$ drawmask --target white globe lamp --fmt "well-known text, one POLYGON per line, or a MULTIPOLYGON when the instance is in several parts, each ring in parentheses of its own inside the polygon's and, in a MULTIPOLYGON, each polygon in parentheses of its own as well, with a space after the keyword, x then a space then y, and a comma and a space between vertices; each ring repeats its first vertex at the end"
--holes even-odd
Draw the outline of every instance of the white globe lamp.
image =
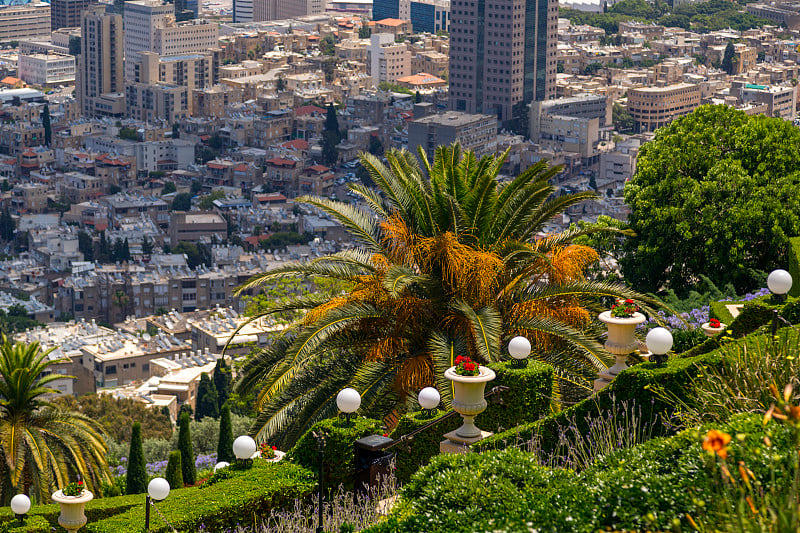
POLYGON ((654 357, 654 362, 661 363, 666 359, 665 355, 673 347, 673 338, 669 330, 662 327, 658 327, 650 330, 646 336, 646 344, 648 349, 654 357))
POLYGON ((233 445, 233 452, 236 458, 241 461, 251 459, 255 453, 257 448, 255 441, 250 437, 246 435, 242 435, 235 439, 233 445))
POLYGON ((170 486, 167 480, 161 477, 157 477, 150 481, 148 485, 148 494, 154 501, 160 501, 166 499, 170 491, 170 486))
POLYGON ((421 407, 429 413, 439 405, 441 398, 437 389, 433 387, 426 387, 421 390, 418 395, 418 401, 421 407))
POLYGON ((350 420, 350 415, 358 410, 361 404, 361 396, 354 388, 345 388, 339 392, 336 399, 336 403, 339 410, 345 414, 346 421, 349 426, 350 420))
POLYGON ((513 358, 518 366, 521 366, 531 353, 531 345, 529 340, 522 336, 516 336, 509 341, 508 348, 509 355, 513 358))
POLYGON ((31 507, 31 502, 28 496, 23 494, 19 494, 14 496, 11 500, 10 505, 13 513, 22 520, 22 517, 28 513, 31 507))
POLYGON ((214 467, 214 472, 216 472, 221 469, 227 467, 231 465, 229 463, 225 461, 220 461, 222 462, 218 462, 214 467))
POLYGON ((793 283, 792 276, 786 270, 778 269, 770 273, 767 280, 767 284, 770 291, 774 294, 781 296, 789 292, 793 283))

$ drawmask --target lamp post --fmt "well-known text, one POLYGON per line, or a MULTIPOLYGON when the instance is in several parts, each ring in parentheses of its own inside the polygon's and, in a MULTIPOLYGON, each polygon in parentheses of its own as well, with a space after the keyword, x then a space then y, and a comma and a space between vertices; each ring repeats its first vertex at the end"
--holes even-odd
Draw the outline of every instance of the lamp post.
POLYGON ((235 439, 232 448, 233 448, 233 452, 238 462, 242 465, 251 464, 252 458, 256 451, 257 447, 254 439, 246 435, 242 435, 235 439))
POLYGON ((418 395, 418 402, 426 414, 427 418, 431 418, 433 414, 433 410, 438 407, 441 399, 440 395, 437 389, 433 387, 426 387, 421 390, 418 395))
POLYGON ((316 529, 316 533, 324 533, 323 518, 324 483, 323 467, 324 463, 324 455, 325 439, 324 434, 320 432, 319 435, 316 431, 312 431, 312 436, 316 439, 318 448, 319 473, 318 476, 318 524, 316 529))
POLYGON ((156 501, 163 501, 169 494, 170 490, 170 486, 166 479, 158 477, 150 481, 148 485, 148 490, 146 498, 145 528, 145 532, 149 532, 150 514, 150 508, 154 503, 156 501))
POLYGON ((31 502, 28 496, 23 494, 18 494, 11 499, 10 506, 17 519, 19 520, 21 525, 24 525, 25 518, 31 507, 31 502))
POLYGON ((336 401, 338 409, 345 414, 347 425, 350 425, 350 415, 359 409, 361 402, 361 396, 354 388, 345 388, 339 392, 336 398, 336 401))
MULTIPOLYGON (((780 304, 785 300, 785 296, 791 288, 793 282, 792 277, 786 270, 778 269, 771 272, 768 277, 767 282, 768 288, 776 297, 780 304)), ((771 331, 773 337, 777 334, 779 313, 778 309, 773 310, 771 331)))
POLYGON ((527 359, 531 351, 531 345, 528 339, 522 336, 516 336, 510 340, 508 347, 509 354, 514 360, 514 366, 520 368, 527 366, 527 359))
POLYGON ((648 350, 652 353, 651 359, 658 364, 661 364, 665 362, 667 358, 666 354, 673 347, 673 338, 669 330, 661 327, 657 327, 650 330, 646 336, 646 343, 648 350))

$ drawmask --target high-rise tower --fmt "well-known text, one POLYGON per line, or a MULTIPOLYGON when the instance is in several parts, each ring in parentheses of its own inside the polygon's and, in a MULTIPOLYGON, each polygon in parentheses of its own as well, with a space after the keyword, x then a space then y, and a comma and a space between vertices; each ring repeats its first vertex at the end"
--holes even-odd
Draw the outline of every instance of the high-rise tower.
POLYGON ((553 98, 556 91, 556 65, 558 10, 558 0, 452 0, 450 10, 450 55, 449 72, 451 109, 464 112, 495 114, 504 126, 511 126, 514 120, 527 116, 527 103, 553 98))
POLYGON ((123 59, 123 20, 121 15, 106 12, 106 6, 101 4, 88 7, 81 20, 81 53, 78 59, 78 93, 82 114, 86 116, 92 116, 96 114, 95 100, 104 94, 124 92, 123 59))

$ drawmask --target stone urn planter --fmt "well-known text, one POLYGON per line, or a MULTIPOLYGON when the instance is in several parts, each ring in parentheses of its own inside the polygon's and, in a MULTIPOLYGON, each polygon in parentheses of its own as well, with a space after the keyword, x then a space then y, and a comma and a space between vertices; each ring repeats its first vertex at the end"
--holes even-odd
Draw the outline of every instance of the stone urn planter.
POLYGON ((85 504, 93 499, 93 493, 87 490, 83 490, 81 494, 77 496, 65 496, 60 489, 51 495, 53 501, 59 503, 62 512, 58 518, 58 523, 70 533, 75 533, 86 524, 87 519, 84 513, 85 504))
POLYGON ((635 337, 635 330, 638 325, 643 323, 647 320, 644 315, 638 312, 634 313, 632 317, 628 318, 620 318, 612 316, 611 311, 605 311, 598 316, 599 320, 607 324, 608 335, 604 347, 611 353, 615 355, 615 364, 603 373, 613 377, 628 368, 627 361, 627 356, 638 348, 639 344, 635 337))
POLYGON ((703 324, 702 323, 701 327, 705 335, 709 337, 714 337, 723 331, 724 331, 727 326, 726 324, 720 322, 720 326, 716 328, 711 327, 710 322, 707 322, 703 324))
POLYGON ((484 396, 484 392, 486 383, 495 379, 496 375, 494 371, 487 367, 480 365, 478 376, 460 376, 455 371, 455 366, 446 370, 444 374, 446 378, 453 382, 454 393, 452 403, 453 409, 461 415, 463 420, 462 426, 455 431, 456 436, 469 439, 481 436, 481 431, 474 423, 474 418, 488 407, 484 396))

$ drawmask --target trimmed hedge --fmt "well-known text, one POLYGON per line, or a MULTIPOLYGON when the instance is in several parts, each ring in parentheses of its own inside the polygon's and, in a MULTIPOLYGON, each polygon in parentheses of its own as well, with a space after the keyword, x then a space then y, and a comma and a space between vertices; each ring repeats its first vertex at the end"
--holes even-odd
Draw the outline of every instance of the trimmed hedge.
MULTIPOLYGON (((85 514, 89 522, 101 520, 124 512, 138 505, 142 505, 144 495, 133 495, 105 498, 95 498, 85 506, 85 514)), ((32 517, 40 517, 53 527, 60 528, 57 521, 61 507, 57 504, 47 504, 45 505, 33 505, 27 516, 32 517)), ((15 521, 15 516, 8 507, 0 508, 0 528, 15 521)))
MULTIPOLYGON (((668 435, 672 427, 664 423, 673 409, 664 396, 688 398, 692 379, 696 374, 695 370, 701 366, 714 366, 723 364, 722 356, 716 350, 702 356, 693 358, 671 357, 664 366, 658 366, 653 363, 640 363, 622 372, 605 388, 596 394, 561 412, 535 422, 521 425, 508 431, 497 434, 473 445, 474 450, 481 451, 503 448, 531 440, 536 435, 544 452, 551 452, 555 450, 564 431, 573 423, 583 435, 588 432, 588 423, 621 402, 627 402, 641 410, 641 419, 652 423, 652 436, 668 435)), ((763 339, 764 335, 752 335, 732 342, 741 345, 753 345, 763 339)))
POLYGON ((789 290, 789 295, 793 297, 800 297, 800 237, 794 237, 789 239, 788 270, 791 275, 794 282, 790 291, 789 290))
MULTIPOLYGON (((202 523, 208 531, 220 531, 240 525, 247 526, 260 523, 273 508, 287 508, 294 505, 294 501, 311 495, 315 487, 314 477, 311 472, 299 466, 281 462, 273 464, 256 458, 252 468, 236 471, 230 478, 208 486, 190 487, 171 491, 167 499, 156 504, 159 512, 180 532, 197 532, 202 523)), ((101 533, 117 533, 143 530, 145 516, 144 497, 139 495, 137 506, 107 519, 89 523, 86 528, 88 532, 101 533)), ((166 533, 172 531, 156 511, 151 516, 150 530, 154 533, 166 533)))
POLYGON ((51 533, 51 525, 43 516, 31 516, 25 519, 24 525, 20 525, 16 519, 10 522, 0 525, 0 533, 51 533))
MULTIPOLYGON (((523 423, 539 420, 549 412, 554 372, 552 366, 536 361, 529 361, 526 367, 519 368, 505 362, 488 365, 496 372, 497 376, 495 380, 487 384, 487 393, 492 387, 502 385, 511 389, 502 394, 502 403, 490 403, 486 411, 477 417, 476 422, 481 429, 492 431, 503 431, 523 423)), ((445 420, 414 436, 412 440, 397 446, 396 473, 398 481, 405 482, 422 466, 428 463, 431 457, 439 454, 439 446, 445 434, 459 427, 462 421, 460 417, 456 415, 445 420)), ((421 412, 411 413, 403 416, 390 436, 396 439, 427 424, 432 419, 443 415, 446 411, 436 411, 430 419, 421 412)))
MULTIPOLYGON (((611 530, 638 531, 690 531, 686 513, 702 520, 718 502, 718 469, 701 447, 702 437, 710 427, 685 431, 674 437, 653 439, 641 445, 617 451, 599 459, 589 468, 579 473, 539 466, 535 454, 514 449, 476 454, 437 456, 403 488, 401 500, 387 520, 367 530, 371 533, 506 531, 526 531, 592 533, 611 530)), ((790 427, 773 421, 763 428, 761 415, 744 414, 733 417, 729 423, 715 427, 738 437, 728 445, 728 465, 734 465, 742 459, 760 482, 788 483, 786 471, 794 453, 790 427), (771 437, 770 447, 763 444, 765 433, 771 437)))
POLYGON ((325 468, 324 477, 325 485, 329 490, 334 491, 341 485, 347 490, 353 490, 354 466, 355 453, 354 446, 355 441, 365 436, 384 433, 380 421, 361 417, 354 417, 348 427, 345 421, 337 418, 328 419, 321 421, 304 434, 287 454, 284 460, 303 466, 318 475, 319 469, 318 451, 317 442, 311 432, 316 432, 325 436, 325 468))

